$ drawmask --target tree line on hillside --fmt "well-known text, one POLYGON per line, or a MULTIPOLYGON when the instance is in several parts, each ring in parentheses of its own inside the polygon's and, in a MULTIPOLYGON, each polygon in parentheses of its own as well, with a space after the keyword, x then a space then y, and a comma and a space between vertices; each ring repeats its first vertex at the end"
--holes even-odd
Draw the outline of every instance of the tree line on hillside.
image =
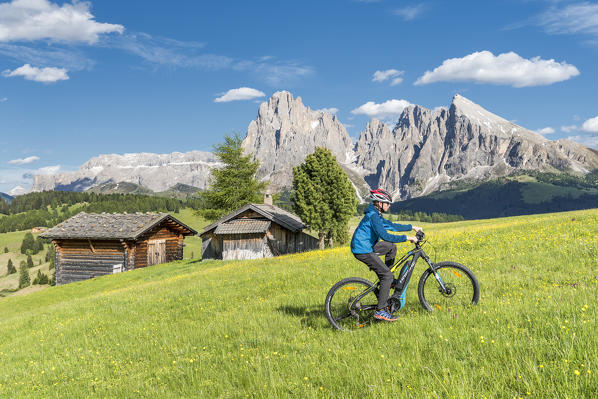
MULTIPOLYGON (((404 210, 396 211, 395 207, 395 212, 388 213, 388 219, 398 221, 418 221, 432 223, 442 223, 459 221, 466 220, 462 215, 450 214, 439 212, 434 212, 428 213, 420 211, 404 210)), ((367 203, 357 205, 357 210, 355 216, 363 216, 364 211, 368 207, 369 203, 367 203)))
POLYGON ((466 219, 476 219, 498 217, 587 209, 598 207, 598 194, 587 193, 575 197, 571 195, 555 196, 548 200, 537 203, 526 202, 522 190, 526 184, 515 181, 507 181, 501 179, 484 183, 473 189, 463 192, 455 193, 452 198, 444 196, 440 197, 432 196, 410 199, 393 205, 392 210, 403 212, 407 211, 416 212, 424 212, 430 214, 438 212, 463 216, 466 219))
POLYGON ((151 211, 166 210, 176 212, 182 205, 182 201, 178 199, 163 197, 159 197, 135 194, 101 194, 90 192, 48 191, 30 193, 15 197, 13 201, 9 204, 0 200, 0 213, 7 215, 16 214, 34 210, 39 210, 56 209, 60 208, 64 211, 70 206, 83 203, 90 211, 99 210, 106 212, 118 212, 137 209, 151 211))
POLYGON ((10 205, 0 201, 0 213, 7 215, 0 218, 0 233, 30 229, 34 227, 51 227, 81 212, 93 213, 154 212, 177 212, 185 206, 197 206, 197 200, 183 200, 171 198, 141 195, 123 194, 102 194, 52 191, 32 193, 17 197, 10 205))
POLYGON ((526 172, 526 174, 534 177, 537 181, 565 187, 573 187, 581 189, 598 188, 598 169, 597 169, 582 176, 579 176, 562 173, 556 173, 533 171, 526 172))

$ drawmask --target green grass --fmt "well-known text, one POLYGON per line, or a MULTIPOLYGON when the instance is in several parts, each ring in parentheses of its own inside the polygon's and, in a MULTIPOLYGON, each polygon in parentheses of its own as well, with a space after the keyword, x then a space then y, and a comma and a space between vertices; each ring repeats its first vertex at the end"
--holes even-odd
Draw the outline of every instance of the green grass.
POLYGON ((199 236, 203 231, 204 227, 212 223, 195 214, 195 211, 190 208, 184 208, 178 213, 172 213, 172 216, 199 232, 197 236, 190 237, 186 237, 184 241, 185 245, 183 252, 183 259, 201 259, 202 249, 202 241, 199 236))
MULTIPOLYGON (((155 398, 205 397, 242 398, 298 397, 303 398, 387 397, 426 398, 583 398, 598 397, 598 335, 596 328, 598 285, 598 210, 572 212, 442 224, 425 226, 435 249, 427 250, 433 259, 462 261, 476 273, 481 285, 480 305, 451 312, 424 312, 417 300, 416 282, 424 267, 416 269, 405 309, 400 312, 400 320, 392 324, 377 324, 349 334, 332 330, 323 315, 323 301, 329 287, 345 276, 375 277, 343 247, 256 261, 182 261, 57 287, 19 297, 0 298, 0 365, 0 398, 116 397, 155 398)), ((399 244, 400 251, 408 250, 409 244, 399 244)))

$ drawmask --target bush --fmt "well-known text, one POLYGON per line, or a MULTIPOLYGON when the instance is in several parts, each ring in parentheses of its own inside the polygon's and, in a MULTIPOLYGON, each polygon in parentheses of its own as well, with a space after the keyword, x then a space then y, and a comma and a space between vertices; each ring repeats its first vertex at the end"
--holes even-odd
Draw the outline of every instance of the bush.
POLYGON ((28 255, 27 258, 26 264, 28 268, 30 268, 34 267, 34 265, 31 255, 28 255))
POLYGON ((43 273, 41 273, 41 270, 38 270, 36 277, 33 282, 33 285, 44 285, 49 284, 50 281, 47 275, 43 273))
POLYGON ((4 248, 4 253, 8 253, 9 251, 7 247, 4 248))

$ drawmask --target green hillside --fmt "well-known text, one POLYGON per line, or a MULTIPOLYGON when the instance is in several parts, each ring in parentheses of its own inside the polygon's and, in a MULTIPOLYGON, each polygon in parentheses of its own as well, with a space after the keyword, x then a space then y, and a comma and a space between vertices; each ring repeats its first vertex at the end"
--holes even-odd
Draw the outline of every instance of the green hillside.
MULTIPOLYGON (((0 298, 13 292, 18 290, 19 273, 18 272, 19 266, 22 261, 26 261, 28 255, 21 254, 20 250, 21 244, 25 235, 25 231, 15 232, 0 234, 0 298), (7 266, 9 258, 17 269, 17 273, 7 275, 7 266), (9 251, 5 253, 5 248, 9 251)), ((44 261, 48 246, 47 244, 44 249, 37 254, 31 256, 35 266, 29 269, 30 278, 32 282, 39 271, 49 276, 54 272, 49 270, 49 262, 44 261)), ((25 289, 22 293, 33 291, 45 288, 45 286, 34 286, 25 289)))
MULTIPOLYGON (((297 397, 301 398, 392 397, 433 398, 577 398, 598 396, 598 333, 596 328, 598 287, 598 209, 585 211, 449 223, 425 226, 433 246, 427 250, 434 260, 458 260, 473 269, 481 284, 481 300, 477 307, 426 313, 417 302, 416 283, 423 268, 416 269, 405 309, 400 312, 400 320, 393 324, 377 324, 350 334, 331 330, 322 312, 324 297, 334 282, 349 275, 370 278, 374 275, 351 256, 347 247, 254 261, 210 262, 182 261, 48 289, 22 296, 0 299, 0 365, 0 398, 84 397, 150 398, 246 398, 297 397)), ((399 244, 400 251, 408 250, 410 244, 399 244)))
POLYGON ((437 212, 455 215, 460 215, 467 219, 487 218, 586 209, 598 208, 598 173, 588 174, 585 178, 572 176, 537 172, 530 175, 521 175, 498 179, 480 184, 464 185, 447 190, 393 204, 392 211, 396 213, 404 211, 432 213, 437 212))

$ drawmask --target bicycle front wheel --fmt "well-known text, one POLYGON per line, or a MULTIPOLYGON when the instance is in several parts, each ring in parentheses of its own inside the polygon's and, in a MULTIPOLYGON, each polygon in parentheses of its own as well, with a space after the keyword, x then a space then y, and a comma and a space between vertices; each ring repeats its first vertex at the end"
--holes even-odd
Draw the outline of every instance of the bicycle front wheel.
POLYGON ((325 313, 327 318, 333 327, 340 330, 352 330, 364 327, 372 322, 377 302, 378 289, 369 281, 365 279, 357 277, 352 277, 341 280, 332 287, 328 293, 325 302, 325 313))
POLYGON ((418 286, 418 293, 419 299, 423 307, 429 311, 446 309, 451 310, 460 307, 465 307, 477 304, 480 295, 478 282, 474 274, 466 267, 458 263, 452 262, 441 262, 434 265, 437 267, 438 278, 434 274, 431 269, 427 269, 421 277, 418 286), (443 287, 438 279, 442 280, 443 287))

